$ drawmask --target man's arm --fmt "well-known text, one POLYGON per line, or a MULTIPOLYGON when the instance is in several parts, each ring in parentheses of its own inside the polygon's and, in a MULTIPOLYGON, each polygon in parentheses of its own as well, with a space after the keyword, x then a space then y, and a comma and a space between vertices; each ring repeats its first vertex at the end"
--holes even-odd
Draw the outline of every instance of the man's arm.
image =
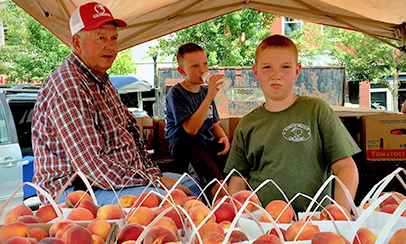
MULTIPOLYGON (((357 191, 359 180, 359 176, 357 167, 354 161, 351 156, 349 156, 336 161, 331 167, 333 174, 337 176, 345 185, 351 193, 352 199, 354 199, 357 191)), ((350 211, 351 211, 351 207, 345 194, 341 186, 336 182, 335 186, 334 195, 334 200, 343 207, 350 211)))

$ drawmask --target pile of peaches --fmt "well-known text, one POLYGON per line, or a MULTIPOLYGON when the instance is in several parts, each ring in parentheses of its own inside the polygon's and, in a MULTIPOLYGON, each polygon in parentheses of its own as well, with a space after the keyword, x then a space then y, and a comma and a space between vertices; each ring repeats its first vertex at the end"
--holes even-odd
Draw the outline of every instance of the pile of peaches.
MULTIPOLYGON (((367 244, 376 242, 377 233, 373 233, 371 229, 364 227, 358 229, 357 234, 353 240, 348 240, 343 236, 333 231, 320 231, 319 224, 322 220, 347 221, 353 221, 353 218, 347 210, 335 204, 331 204, 322 209, 318 217, 310 215, 298 220, 292 208, 287 202, 280 200, 271 201, 263 209, 258 199, 252 191, 244 190, 217 200, 212 204, 206 204, 199 198, 186 195, 182 190, 172 189, 162 198, 152 192, 144 192, 138 196, 128 195, 121 197, 117 204, 98 207, 87 192, 81 191, 75 191, 68 194, 64 203, 56 210, 52 204, 42 206, 35 212, 25 205, 19 205, 5 215, 0 232, 0 244, 28 244, 32 243, 47 244, 84 244, 117 243, 129 244, 133 243, 154 244, 174 243, 205 244, 236 243, 243 242, 257 244, 272 244, 296 241, 308 241, 308 243, 321 244, 334 243, 338 244, 357 243, 367 244), (239 226, 238 218, 244 218, 264 226, 262 235, 252 236, 239 226), (47 223, 49 229, 36 227, 36 224, 47 223), (123 221, 119 228, 115 221, 123 221)), ((399 193, 392 193, 375 211, 392 213, 406 197, 399 193)), ((406 229, 399 229, 390 239, 389 244, 405 243, 406 237, 406 229)), ((370 204, 365 204, 363 208, 367 208, 370 204)), ((401 215, 406 216, 406 212, 401 215)))

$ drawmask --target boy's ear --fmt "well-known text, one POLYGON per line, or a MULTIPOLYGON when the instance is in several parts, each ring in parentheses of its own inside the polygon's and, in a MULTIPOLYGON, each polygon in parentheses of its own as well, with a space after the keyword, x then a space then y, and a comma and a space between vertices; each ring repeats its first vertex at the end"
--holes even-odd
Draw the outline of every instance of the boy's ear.
POLYGON ((302 65, 301 67, 301 63, 298 63, 296 68, 296 72, 295 79, 297 79, 301 71, 302 65))
POLYGON ((258 80, 257 75, 257 68, 255 64, 253 65, 252 66, 253 73, 257 80, 258 80))
POLYGON ((186 74, 182 66, 178 66, 177 69, 179 73, 183 76, 186 76, 186 74))

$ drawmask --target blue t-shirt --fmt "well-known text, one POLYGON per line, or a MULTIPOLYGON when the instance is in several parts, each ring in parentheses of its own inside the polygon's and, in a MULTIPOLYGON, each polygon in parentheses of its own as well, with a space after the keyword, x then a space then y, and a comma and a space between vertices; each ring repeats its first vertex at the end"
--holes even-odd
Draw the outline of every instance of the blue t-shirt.
MULTIPOLYGON (((195 113, 205 98, 209 88, 201 86, 199 92, 195 93, 188 91, 179 84, 177 84, 168 91, 166 98, 166 110, 165 112, 166 116, 165 137, 168 141, 171 154, 173 153, 173 147, 179 140, 187 138, 191 136, 183 129, 182 122, 187 119, 195 113)), ((220 120, 214 101, 213 101, 206 115, 206 118, 202 126, 198 131, 195 137, 207 145, 217 140, 214 133, 213 124, 220 120)))

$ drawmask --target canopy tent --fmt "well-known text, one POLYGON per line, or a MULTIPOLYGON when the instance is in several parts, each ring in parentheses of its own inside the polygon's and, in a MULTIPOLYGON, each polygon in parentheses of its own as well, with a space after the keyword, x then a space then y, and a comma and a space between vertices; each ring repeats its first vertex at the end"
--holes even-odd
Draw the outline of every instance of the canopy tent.
MULTIPOLYGON (((168 34, 222 15, 246 8, 322 24, 359 31, 378 39, 382 37, 391 39, 402 40, 403 50, 406 43, 405 27, 406 17, 404 13, 406 6, 406 0, 393 0, 387 1, 375 0, 251 0, 127 0, 96 0, 109 8, 115 17, 123 19, 128 23, 128 27, 119 30, 119 51, 168 34)), ((69 27, 69 19, 73 11, 79 6, 90 1, 82 0, 12 0, 42 24, 66 44, 70 45, 71 37, 69 27)))
POLYGON ((151 91, 152 87, 146 80, 138 76, 126 75, 112 75, 109 77, 112 84, 119 94, 123 94, 137 92, 142 92, 151 91))

